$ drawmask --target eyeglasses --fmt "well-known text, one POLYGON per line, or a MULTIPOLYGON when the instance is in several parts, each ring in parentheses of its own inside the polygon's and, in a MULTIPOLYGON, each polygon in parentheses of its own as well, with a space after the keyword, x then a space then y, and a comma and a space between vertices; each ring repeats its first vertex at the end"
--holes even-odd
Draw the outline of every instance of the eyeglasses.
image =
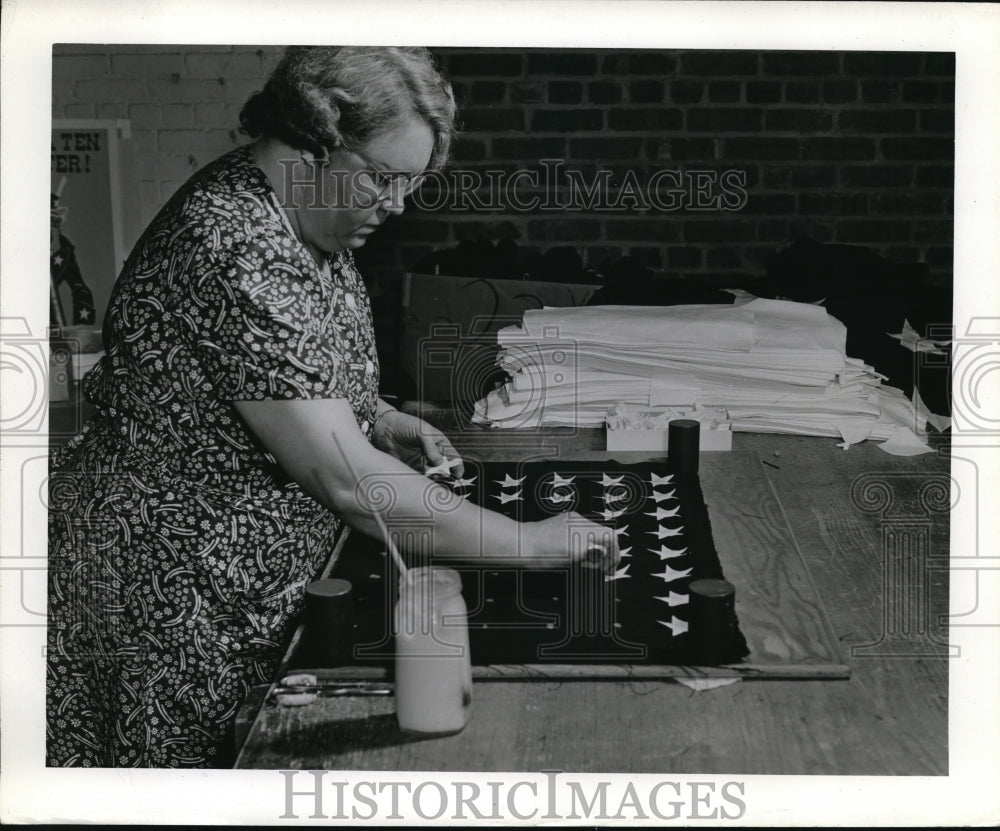
POLYGON ((367 166, 364 172, 371 182, 371 187, 374 188, 376 202, 383 202, 396 192, 401 198, 413 193, 422 183, 425 177, 423 173, 410 175, 381 170, 375 166, 375 163, 360 152, 352 150, 351 153, 363 161, 367 166))

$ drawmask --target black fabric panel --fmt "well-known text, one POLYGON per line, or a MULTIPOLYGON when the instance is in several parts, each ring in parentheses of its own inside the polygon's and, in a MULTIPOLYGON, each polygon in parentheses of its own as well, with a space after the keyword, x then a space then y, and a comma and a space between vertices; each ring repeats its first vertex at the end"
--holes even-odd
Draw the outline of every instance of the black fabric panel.
MULTIPOLYGON (((690 619, 690 604, 671 606, 656 597, 687 594, 688 583, 699 578, 724 578, 712 537, 710 522, 697 475, 674 475, 670 485, 651 486, 651 475, 665 477, 673 474, 665 463, 628 464, 574 462, 477 463, 466 459, 465 479, 476 478, 470 487, 455 491, 469 494, 469 499, 520 521, 534 521, 569 508, 609 527, 628 528, 619 545, 632 551, 618 566, 629 564, 629 578, 608 581, 596 570, 581 567, 538 570, 462 568, 463 594, 468 608, 472 659, 474 664, 567 663, 662 664, 699 665, 698 624, 690 619), (602 476, 622 477, 622 485, 611 487, 627 495, 609 507, 626 510, 620 517, 605 520, 602 476), (574 478, 576 496, 570 504, 551 502, 553 473, 574 478), (677 635, 657 621, 670 621, 674 617, 688 622, 689 632, 677 635), (657 575, 667 567, 691 573, 669 583, 657 575), (678 516, 658 520, 645 514, 657 508, 678 509, 678 516), (658 525, 670 529, 684 528, 679 535, 658 540, 653 532, 658 525), (688 553, 663 560, 658 554, 661 545, 688 553), (499 484, 508 476, 525 479, 520 486, 504 488, 499 484), (501 503, 497 495, 518 491, 524 499, 501 503), (652 494, 673 491, 677 498, 654 502, 652 494)), ((357 661, 392 665, 391 610, 398 592, 396 576, 379 543, 356 533, 340 558, 332 575, 350 580, 354 586, 357 627, 357 661)), ((749 654, 745 639, 739 630, 718 664, 737 662, 749 654)), ((295 664, 308 665, 308 654, 303 654, 295 664)))

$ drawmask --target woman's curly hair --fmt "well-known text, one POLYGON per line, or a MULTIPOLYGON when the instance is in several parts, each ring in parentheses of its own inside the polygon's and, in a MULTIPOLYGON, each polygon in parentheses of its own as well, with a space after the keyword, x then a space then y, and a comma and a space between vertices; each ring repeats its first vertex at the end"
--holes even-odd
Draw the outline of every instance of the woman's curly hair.
POLYGON ((271 137, 321 156, 336 148, 356 149, 386 129, 407 118, 416 117, 427 123, 435 136, 429 169, 440 169, 447 160, 454 135, 456 108, 451 86, 441 74, 429 50, 418 47, 372 47, 358 46, 312 47, 289 47, 263 89, 251 96, 240 113, 241 131, 252 137, 271 137))

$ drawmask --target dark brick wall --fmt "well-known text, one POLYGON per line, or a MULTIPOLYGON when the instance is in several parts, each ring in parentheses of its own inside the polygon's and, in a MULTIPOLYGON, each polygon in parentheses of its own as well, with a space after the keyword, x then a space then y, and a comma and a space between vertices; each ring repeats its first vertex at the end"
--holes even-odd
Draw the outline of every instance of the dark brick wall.
MULTIPOLYGON (((949 53, 602 51, 473 50, 437 49, 460 101, 463 132, 447 182, 452 199, 441 208, 424 210, 417 206, 382 230, 360 257, 380 294, 390 295, 397 276, 423 254, 471 238, 509 238, 536 252, 559 246, 576 246, 589 267, 599 269, 626 253, 668 276, 693 276, 718 284, 763 271, 764 257, 806 234, 820 241, 866 245, 895 260, 927 262, 934 282, 947 285, 951 281, 954 148, 954 56, 949 53), (707 171, 703 193, 709 208, 646 209, 622 199, 628 210, 571 207, 561 210, 474 209, 454 197, 460 185, 521 170, 542 172, 541 159, 560 160, 563 166, 548 188, 551 203, 566 205, 566 171, 575 170, 586 183, 603 174, 613 200, 630 176, 642 186, 661 170, 678 171, 691 203, 694 171, 707 171), (734 211, 710 207, 720 188, 716 178, 729 169, 745 175, 746 203, 734 211)), ((545 179, 539 174, 540 187, 522 192, 544 198, 545 179)), ((430 209, 436 200, 422 197, 430 209)))
MULTIPOLYGON (((416 206, 373 237, 359 256, 379 308, 388 312, 398 303, 399 275, 428 252, 471 238, 514 239, 519 246, 541 254, 556 246, 576 247, 588 266, 599 269, 627 253, 663 273, 725 283, 742 274, 761 274, 765 256, 805 234, 821 241, 862 244, 894 259, 927 262, 934 282, 948 284, 951 278, 955 60, 952 54, 818 52, 566 51, 456 49, 437 49, 459 98, 464 126, 449 181, 541 170, 540 159, 559 160, 550 186, 519 188, 516 197, 560 204, 575 179, 586 184, 602 176, 610 198, 667 170, 681 176, 680 198, 709 204, 709 208, 642 209, 622 198, 626 210, 587 208, 512 210, 509 199, 477 211, 471 197, 489 192, 464 188, 466 207, 424 211, 416 206), (720 196, 718 176, 730 169, 745 176, 746 203, 734 211, 711 205, 720 196)), ((53 116, 57 118, 129 118, 137 152, 136 181, 127 183, 143 225, 189 174, 244 139, 236 131, 239 107, 273 67, 278 50, 273 47, 110 46, 96 45, 56 46, 53 61, 53 116)))

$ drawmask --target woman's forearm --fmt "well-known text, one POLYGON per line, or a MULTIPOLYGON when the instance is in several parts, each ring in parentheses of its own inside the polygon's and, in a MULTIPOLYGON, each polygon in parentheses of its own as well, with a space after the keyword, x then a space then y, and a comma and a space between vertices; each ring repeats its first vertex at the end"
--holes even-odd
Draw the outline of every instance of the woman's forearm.
POLYGON ((383 540, 387 532, 404 554, 431 553, 436 560, 485 562, 495 566, 530 565, 536 556, 531 527, 470 503, 439 484, 411 470, 397 460, 372 448, 361 448, 350 461, 354 476, 344 476, 340 470, 316 467, 309 474, 310 485, 302 484, 320 502, 343 517, 351 527, 383 540))
POLYGON ((344 399, 303 400, 235 402, 236 409, 290 477, 323 506, 342 516, 349 525, 384 541, 387 529, 402 550, 419 554, 418 548, 429 548, 436 557, 448 560, 489 561, 496 565, 531 565, 541 555, 541 535, 535 533, 534 523, 525 525, 474 505, 371 445, 358 428, 353 411, 344 399))

